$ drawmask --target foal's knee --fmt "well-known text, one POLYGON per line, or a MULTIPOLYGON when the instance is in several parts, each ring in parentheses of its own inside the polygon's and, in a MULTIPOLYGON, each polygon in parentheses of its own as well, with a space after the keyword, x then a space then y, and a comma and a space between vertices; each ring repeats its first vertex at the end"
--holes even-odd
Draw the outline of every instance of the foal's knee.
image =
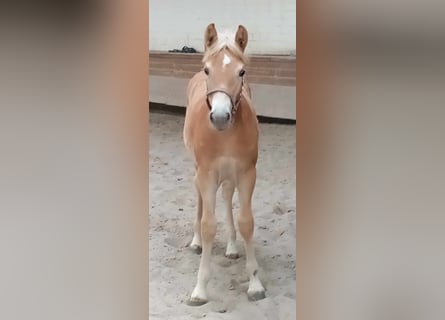
POLYGON ((240 233, 244 239, 245 240, 247 241, 251 239, 253 234, 254 224, 253 216, 250 214, 241 214, 238 220, 238 224, 240 233))
POLYGON ((211 241, 213 240, 216 234, 216 222, 214 218, 204 217, 203 217, 201 221, 201 232, 202 240, 207 241, 205 242, 211 241))

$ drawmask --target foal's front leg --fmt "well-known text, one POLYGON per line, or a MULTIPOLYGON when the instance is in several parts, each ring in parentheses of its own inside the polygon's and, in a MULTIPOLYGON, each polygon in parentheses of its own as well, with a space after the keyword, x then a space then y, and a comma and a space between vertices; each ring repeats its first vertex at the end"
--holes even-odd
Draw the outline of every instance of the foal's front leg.
POLYGON ((204 304, 208 301, 207 294, 207 284, 210 278, 211 251, 216 231, 215 207, 217 186, 216 179, 207 173, 203 174, 198 171, 197 178, 197 182, 200 193, 202 197, 202 205, 201 232, 202 252, 196 285, 191 295, 189 304, 197 306, 204 304))
POLYGON ((202 208, 202 199, 198 184, 197 177, 195 174, 194 183, 196 188, 197 194, 197 210, 194 225, 194 234, 190 247, 195 253, 200 254, 202 251, 201 230, 202 208))
POLYGON ((258 264, 255 255, 253 240, 254 223, 251 202, 256 181, 256 168, 254 167, 249 169, 239 177, 238 190, 241 209, 239 218, 238 220, 239 230, 244 240, 246 253, 246 270, 249 276, 249 285, 247 293, 249 300, 259 300, 265 298, 265 290, 258 276, 258 264))

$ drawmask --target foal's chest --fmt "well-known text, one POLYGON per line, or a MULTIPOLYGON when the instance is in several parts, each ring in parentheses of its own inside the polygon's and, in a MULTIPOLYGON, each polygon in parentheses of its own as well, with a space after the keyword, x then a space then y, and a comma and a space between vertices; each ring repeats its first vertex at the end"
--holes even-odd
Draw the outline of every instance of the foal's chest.
POLYGON ((233 157, 227 156, 222 156, 217 158, 213 165, 213 169, 218 177, 220 183, 227 180, 235 182, 237 181, 237 174, 239 171, 241 166, 241 162, 237 159, 233 157))

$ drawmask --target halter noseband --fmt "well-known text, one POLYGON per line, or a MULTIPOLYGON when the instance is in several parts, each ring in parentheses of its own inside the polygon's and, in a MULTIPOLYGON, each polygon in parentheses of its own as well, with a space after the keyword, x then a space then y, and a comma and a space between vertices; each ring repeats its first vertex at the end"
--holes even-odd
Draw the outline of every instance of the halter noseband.
POLYGON ((225 90, 221 89, 216 89, 209 91, 207 91, 206 96, 206 101, 209 109, 210 111, 212 107, 209 101, 209 95, 214 94, 212 93, 220 92, 225 94, 230 98, 231 106, 231 116, 233 117, 235 114, 238 108, 239 104, 241 100, 242 93, 244 82, 244 76, 242 79, 242 83, 241 87, 240 92, 236 101, 234 102, 231 95, 226 92, 225 90))

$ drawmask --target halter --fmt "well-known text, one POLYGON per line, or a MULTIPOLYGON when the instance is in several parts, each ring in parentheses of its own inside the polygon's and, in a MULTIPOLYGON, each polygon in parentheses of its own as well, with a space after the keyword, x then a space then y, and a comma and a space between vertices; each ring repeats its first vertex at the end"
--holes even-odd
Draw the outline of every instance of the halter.
MULTIPOLYGON (((209 111, 212 108, 208 96, 214 93, 219 92, 226 94, 230 99, 231 105, 231 112, 232 120, 239 106, 241 100, 242 92, 244 84, 244 77, 242 77, 242 83, 241 87, 237 100, 234 102, 231 95, 226 92, 225 90, 221 89, 216 89, 209 91, 207 91, 206 96, 206 100, 209 111)), ((206 84, 208 88, 207 81, 206 83, 206 84)))

